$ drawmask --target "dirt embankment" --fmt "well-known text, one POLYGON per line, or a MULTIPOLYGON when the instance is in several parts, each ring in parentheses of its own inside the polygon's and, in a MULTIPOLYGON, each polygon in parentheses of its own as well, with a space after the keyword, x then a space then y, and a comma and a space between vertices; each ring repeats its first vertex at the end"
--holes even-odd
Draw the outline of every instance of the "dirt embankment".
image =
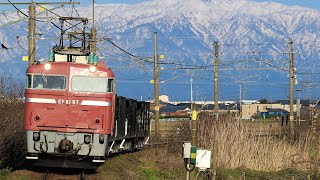
MULTIPOLYGON (((170 179, 174 180, 179 179, 185 179, 185 174, 186 174, 181 157, 174 153, 167 152, 167 148, 158 148, 156 149, 147 149, 129 153, 123 154, 119 154, 109 158, 107 160, 103 165, 98 168, 96 172, 91 172, 86 175, 89 180, 126 180, 159 179, 170 179)), ((44 172, 28 170, 15 170, 14 172, 8 172, 2 176, 3 179, 23 179, 25 180, 42 179, 44 175, 44 172)), ((53 174, 51 179, 79 179, 79 174, 75 173, 69 173, 70 170, 63 170, 59 169, 61 170, 55 172, 50 170, 53 174)), ((0 178, 1 180, 1 171, 0 173, 0 178)))

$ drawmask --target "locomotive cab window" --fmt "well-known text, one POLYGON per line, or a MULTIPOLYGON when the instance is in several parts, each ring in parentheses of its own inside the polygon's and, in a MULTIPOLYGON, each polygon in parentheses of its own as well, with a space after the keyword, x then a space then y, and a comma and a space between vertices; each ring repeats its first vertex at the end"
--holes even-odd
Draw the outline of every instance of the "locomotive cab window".
POLYGON ((108 79, 108 92, 113 92, 114 90, 114 83, 113 79, 108 79))
POLYGON ((93 92, 102 93, 109 92, 113 92, 113 79, 102 78, 98 77, 88 77, 76 76, 72 78, 72 91, 79 92, 93 92))
POLYGON ((27 88, 31 88, 32 86, 32 75, 27 75, 26 86, 27 88))
POLYGON ((62 90, 66 89, 66 78, 65 76, 53 75, 43 75, 45 74, 39 75, 29 75, 31 74, 27 75, 27 88, 38 89, 43 89, 58 90, 62 90))

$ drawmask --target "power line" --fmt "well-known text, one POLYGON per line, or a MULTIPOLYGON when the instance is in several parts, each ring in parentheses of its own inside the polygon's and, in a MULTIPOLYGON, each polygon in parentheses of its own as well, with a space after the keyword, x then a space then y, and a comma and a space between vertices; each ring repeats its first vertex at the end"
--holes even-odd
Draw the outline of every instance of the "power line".
POLYGON ((38 20, 35 18, 31 18, 26 14, 18 8, 9 0, 7 1, 18 11, 26 17, 27 17, 33 20, 40 22, 46 22, 44 21, 38 20))
POLYGON ((145 59, 144 59, 132 54, 132 53, 129 52, 125 50, 113 42, 109 39, 106 40, 111 43, 113 46, 117 47, 117 48, 130 56, 145 62, 151 63, 153 63, 149 61, 145 59))
MULTIPOLYGON (((72 4, 72 8, 74 9, 77 14, 78 17, 80 17, 80 15, 75 7, 75 4, 72 4)), ((73 0, 74 2, 76 1, 74 0, 73 0)), ((73 15, 73 12, 72 13, 73 15)))
POLYGON ((244 45, 244 47, 251 46, 263 46, 278 45, 285 45, 288 43, 260 43, 252 44, 254 43, 250 44, 249 43, 247 44, 223 44, 223 43, 220 45, 228 47, 234 47, 232 46, 236 47, 240 47, 239 46, 243 47, 244 45))

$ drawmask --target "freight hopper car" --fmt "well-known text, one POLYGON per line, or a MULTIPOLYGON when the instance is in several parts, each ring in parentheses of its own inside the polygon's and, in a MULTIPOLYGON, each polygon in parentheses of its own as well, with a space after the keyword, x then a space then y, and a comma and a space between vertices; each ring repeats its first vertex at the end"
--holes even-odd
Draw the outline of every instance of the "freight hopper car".
POLYGON ((88 18, 63 17, 59 19, 61 23, 60 42, 49 51, 49 61, 44 63, 36 62, 27 68, 27 80, 25 94, 25 106, 24 121, 27 138, 27 159, 35 165, 43 166, 85 168, 94 168, 105 161, 107 155, 117 152, 142 148, 149 135, 149 103, 134 100, 116 96, 115 83, 115 76, 112 70, 100 61, 96 53, 96 33, 94 29, 87 33, 88 18))

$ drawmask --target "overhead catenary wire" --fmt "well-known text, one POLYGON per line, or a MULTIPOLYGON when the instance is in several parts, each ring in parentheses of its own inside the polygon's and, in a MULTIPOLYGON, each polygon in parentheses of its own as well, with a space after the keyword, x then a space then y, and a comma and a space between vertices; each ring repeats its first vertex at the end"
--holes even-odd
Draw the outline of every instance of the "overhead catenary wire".
POLYGON ((113 42, 109 39, 106 40, 109 42, 114 46, 118 48, 118 49, 132 57, 133 57, 141 61, 147 62, 148 63, 152 63, 152 62, 147 60, 144 58, 139 57, 135 55, 134 55, 131 53, 122 48, 113 42))
MULTIPOLYGON (((25 16, 29 18, 30 18, 29 16, 22 11, 18 8, 9 0, 7 0, 15 9, 25 16)), ((46 21, 38 20, 36 18, 32 18, 30 19, 40 22, 44 22, 46 21)))
MULTIPOLYGON (((77 16, 80 17, 80 15, 77 9, 75 8, 75 4, 72 4, 72 13, 71 14, 73 14, 73 8, 75 11, 77 16)), ((75 0, 73 0, 75 2, 75 0)), ((72 1, 72 0, 71 0, 72 1)))
MULTIPOLYGON (((19 15, 20 19, 17 20, 12 22, 13 21, 6 23, 5 23, 1 25, 0 24, 0 28, 3 27, 18 23, 19 22, 29 19, 29 16, 28 15, 23 18, 19 15)), ((53 7, 55 8, 50 9, 51 11, 56 9, 59 8, 60 8, 64 5, 60 5, 57 7, 53 7)), ((36 15, 40 15, 45 13, 47 12, 41 12, 36 15)), ((40 21, 43 22, 47 22, 45 21, 40 21)), ((45 9, 48 10, 49 12, 49 9, 45 9)), ((42 6, 40 5, 39 5, 40 7, 42 6)))
MULTIPOLYGON (((264 63, 268 65, 273 67, 274 68, 269 68, 267 69, 281 70, 288 71, 284 68, 274 66, 276 65, 270 64, 274 61, 272 60, 268 62, 264 61, 261 63, 264 63)), ((178 65, 176 63, 162 63, 165 64, 171 65, 169 64, 173 65, 171 64, 175 64, 178 65)), ((250 69, 249 67, 247 70, 255 70, 253 68, 250 69)), ((174 69, 184 69, 182 68, 171 68, 174 69)), ((261 70, 261 68, 257 69, 256 70, 261 70)), ((181 65, 186 65, 184 64, 178 64, 181 65)), ((247 84, 250 84, 248 81, 247 84)), ((181 84, 186 84, 184 83, 183 83, 181 84)), ((186 67, 185 69, 187 69, 186 67)))

